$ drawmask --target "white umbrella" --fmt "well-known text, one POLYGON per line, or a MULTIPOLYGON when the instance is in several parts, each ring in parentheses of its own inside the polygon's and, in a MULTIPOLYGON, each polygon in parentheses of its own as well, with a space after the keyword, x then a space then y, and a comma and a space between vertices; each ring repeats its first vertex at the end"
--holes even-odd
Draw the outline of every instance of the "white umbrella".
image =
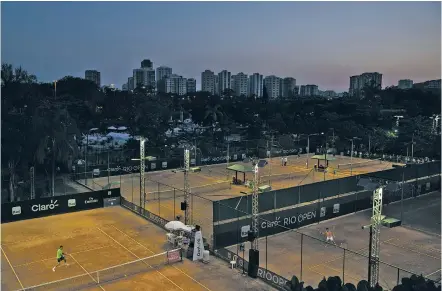
POLYGON ((180 230, 188 232, 189 232, 193 231, 191 230, 194 229, 194 226, 186 225, 185 225, 178 230, 180 230))
POLYGON ((184 223, 183 223, 180 221, 172 221, 168 222, 165 226, 166 229, 171 230, 180 230, 185 227, 184 223))

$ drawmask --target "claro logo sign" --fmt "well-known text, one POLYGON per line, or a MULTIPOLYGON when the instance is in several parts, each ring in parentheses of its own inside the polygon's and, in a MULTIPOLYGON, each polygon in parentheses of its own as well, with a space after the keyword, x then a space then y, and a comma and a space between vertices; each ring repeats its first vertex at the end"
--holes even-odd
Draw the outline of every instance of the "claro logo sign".
POLYGON ((89 197, 88 200, 85 200, 85 204, 98 203, 98 199, 91 197, 89 197))
POLYGON ((59 206, 58 201, 59 200, 53 200, 51 199, 49 204, 39 204, 33 205, 31 206, 31 210, 34 212, 38 212, 43 211, 52 210, 59 206))

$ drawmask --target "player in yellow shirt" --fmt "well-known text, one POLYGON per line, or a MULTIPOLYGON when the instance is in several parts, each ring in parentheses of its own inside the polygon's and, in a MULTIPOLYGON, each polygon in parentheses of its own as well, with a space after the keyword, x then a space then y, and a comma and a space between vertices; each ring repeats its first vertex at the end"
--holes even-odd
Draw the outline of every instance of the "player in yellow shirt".
POLYGON ((58 250, 57 251, 57 265, 51 269, 55 272, 56 267, 58 267, 59 266, 61 261, 64 261, 66 266, 68 265, 65 258, 65 253, 63 251, 63 246, 60 246, 58 250))

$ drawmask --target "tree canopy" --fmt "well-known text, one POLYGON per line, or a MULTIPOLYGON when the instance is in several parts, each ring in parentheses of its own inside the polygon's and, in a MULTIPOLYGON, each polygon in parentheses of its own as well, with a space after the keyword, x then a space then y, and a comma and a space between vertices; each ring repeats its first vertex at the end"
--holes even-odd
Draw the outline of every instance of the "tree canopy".
POLYGON ((350 147, 347 138, 360 137, 361 147, 366 147, 370 138, 371 150, 386 153, 404 153, 413 141, 415 156, 440 157, 440 137, 433 134, 431 116, 440 113, 441 95, 416 89, 402 90, 391 88, 384 89, 370 87, 363 90, 361 98, 338 98, 329 100, 317 97, 269 100, 266 87, 263 98, 245 97, 232 97, 234 91, 230 90, 219 96, 203 92, 190 93, 184 96, 161 93, 155 94, 151 88, 138 87, 134 92, 98 88, 93 82, 70 76, 63 77, 55 83, 39 83, 36 77, 20 67, 15 69, 11 64, 2 64, 1 78, 2 82, 2 175, 6 175, 11 193, 18 179, 26 179, 30 166, 35 166, 43 172, 49 172, 46 168, 53 161, 62 166, 77 158, 79 138, 93 127, 103 130, 111 125, 128 127, 132 136, 141 135, 148 138, 148 146, 162 147, 169 142, 164 132, 176 126, 181 114, 185 118, 191 117, 195 123, 213 129, 194 137, 220 144, 226 135, 239 133, 248 139, 261 139, 267 131, 277 134, 308 134, 328 131, 333 128, 336 147, 342 150, 350 147), (397 129, 394 115, 404 116, 397 129))

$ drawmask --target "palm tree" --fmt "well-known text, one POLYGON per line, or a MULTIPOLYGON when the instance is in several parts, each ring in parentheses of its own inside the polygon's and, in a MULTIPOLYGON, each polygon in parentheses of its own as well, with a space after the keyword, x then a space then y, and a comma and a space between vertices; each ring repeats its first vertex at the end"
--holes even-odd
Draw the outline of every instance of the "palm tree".
POLYGON ((20 67, 13 69, 13 68, 12 64, 2 63, 1 70, 1 77, 2 85, 6 85, 10 83, 28 83, 26 84, 36 83, 37 79, 35 75, 30 74, 25 70, 21 67, 20 67))
POLYGON ((28 124, 29 120, 23 113, 27 110, 28 101, 32 101, 36 97, 34 84, 37 80, 35 76, 30 74, 20 67, 14 69, 11 64, 2 63, 1 70, 1 82, 2 98, 1 102, 2 112, 1 116, 2 128, 2 155, 7 158, 7 174, 9 177, 9 201, 15 201, 17 182, 17 170, 19 165, 22 161, 28 150, 28 145, 27 140, 29 132, 29 128, 28 124))
POLYGON ((47 101, 37 108, 32 121, 34 132, 33 138, 35 149, 35 154, 34 158, 36 163, 43 164, 48 160, 52 160, 52 181, 54 181, 55 169, 55 163, 58 162, 67 165, 78 155, 78 149, 77 138, 80 134, 75 121, 66 109, 58 106, 54 106, 47 101))

